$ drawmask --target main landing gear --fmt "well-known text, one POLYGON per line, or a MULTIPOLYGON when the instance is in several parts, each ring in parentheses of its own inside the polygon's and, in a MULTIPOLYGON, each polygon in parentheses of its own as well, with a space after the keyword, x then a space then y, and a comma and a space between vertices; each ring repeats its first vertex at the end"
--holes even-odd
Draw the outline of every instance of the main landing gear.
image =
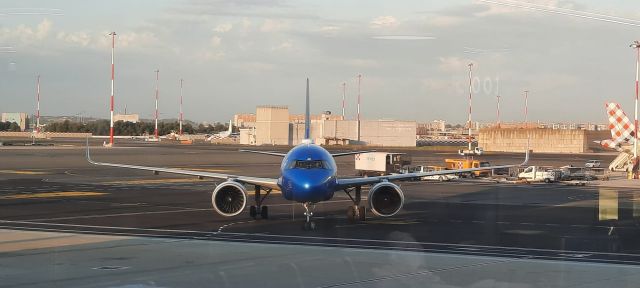
POLYGON ((351 189, 344 189, 345 192, 353 202, 353 205, 347 208, 347 218, 349 222, 354 223, 358 221, 366 221, 366 210, 365 206, 360 206, 361 198, 361 186, 357 186, 351 189), (354 195, 351 195, 351 192, 354 192, 354 195))
POLYGON ((262 203, 271 192, 273 190, 270 188, 264 188, 256 184, 255 189, 255 195, 254 200, 256 205, 250 206, 249 214, 250 213, 250 218, 257 219, 259 215, 263 219, 268 219, 268 206, 263 206, 262 203), (266 192, 264 196, 260 195, 262 190, 266 192))
POLYGON ((307 202, 302 204, 305 209, 304 215, 306 216, 306 222, 304 223, 303 230, 308 231, 314 231, 316 228, 316 224, 311 219, 313 215, 313 211, 315 207, 315 203, 307 202))

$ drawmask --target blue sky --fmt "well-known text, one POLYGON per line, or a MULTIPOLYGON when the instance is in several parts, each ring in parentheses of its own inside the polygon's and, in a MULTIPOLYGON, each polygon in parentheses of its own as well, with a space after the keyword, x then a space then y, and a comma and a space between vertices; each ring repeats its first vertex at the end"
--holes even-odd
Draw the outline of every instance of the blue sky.
POLYGON ((466 119, 468 63, 474 62, 474 120, 495 121, 495 96, 500 89, 503 121, 521 121, 523 109, 523 90, 530 90, 530 120, 605 122, 604 103, 611 100, 620 102, 628 113, 632 113, 635 71, 635 53, 627 46, 635 39, 640 39, 640 3, 629 1, 301 1, 267 0, 214 1, 192 0, 183 1, 2 1, 0 7, 0 58, 0 111, 33 111, 36 74, 42 74, 42 115, 79 114, 107 118, 110 81, 110 30, 118 33, 116 52, 116 111, 127 109, 149 119, 153 112, 155 70, 160 69, 160 109, 162 118, 176 118, 178 112, 179 78, 185 78, 185 117, 197 121, 226 121, 235 113, 254 112, 257 104, 289 105, 293 113, 302 113, 305 77, 311 77, 313 112, 340 111, 341 83, 347 82, 347 117, 355 114, 356 75, 362 74, 363 117, 425 121, 439 119, 462 124, 466 119))

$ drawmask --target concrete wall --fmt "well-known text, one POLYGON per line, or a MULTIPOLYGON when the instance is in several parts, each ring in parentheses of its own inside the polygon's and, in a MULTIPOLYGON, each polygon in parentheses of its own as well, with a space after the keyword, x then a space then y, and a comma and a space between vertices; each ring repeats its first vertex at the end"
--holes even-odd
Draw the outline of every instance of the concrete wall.
POLYGON ((401 121, 379 120, 367 120, 365 121, 361 121, 360 134, 360 141, 362 144, 378 146, 391 146, 416 147, 416 121, 401 121))
POLYGON ((289 114, 288 107, 284 106, 258 106, 256 113, 256 136, 255 134, 256 145, 291 145, 289 134, 289 114))
POLYGON ((529 129, 507 128, 489 128, 480 130, 478 141, 478 145, 486 151, 511 152, 521 152, 527 150, 527 141, 530 136, 530 141, 529 148, 535 152, 550 153, 576 153, 591 152, 598 147, 593 145, 593 140, 607 139, 608 131, 565 130, 543 129, 535 128, 529 129))
POLYGON ((1 116, 1 121, 4 122, 15 122, 20 127, 21 131, 24 131, 29 125, 29 121, 27 113, 21 112, 17 112, 15 113, 2 113, 1 116))

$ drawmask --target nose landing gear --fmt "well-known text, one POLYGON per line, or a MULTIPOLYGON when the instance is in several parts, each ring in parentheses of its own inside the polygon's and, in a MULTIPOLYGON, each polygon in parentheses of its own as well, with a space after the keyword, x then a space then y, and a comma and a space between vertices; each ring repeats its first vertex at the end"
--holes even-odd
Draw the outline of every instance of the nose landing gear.
POLYGON ((315 207, 315 203, 307 202, 302 204, 305 209, 304 215, 306 216, 306 221, 303 226, 303 230, 308 231, 314 231, 316 228, 316 223, 311 220, 313 215, 313 211, 315 207))

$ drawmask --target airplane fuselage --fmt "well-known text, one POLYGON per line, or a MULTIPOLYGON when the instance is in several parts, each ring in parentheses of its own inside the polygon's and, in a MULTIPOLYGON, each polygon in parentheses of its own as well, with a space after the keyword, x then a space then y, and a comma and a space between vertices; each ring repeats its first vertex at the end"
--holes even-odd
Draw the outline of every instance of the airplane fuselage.
POLYGON ((309 202, 314 203, 328 200, 332 198, 337 188, 336 182, 337 170, 337 166, 333 157, 328 151, 317 145, 309 143, 304 143, 294 147, 287 153, 282 162, 281 167, 281 176, 278 180, 278 185, 282 192, 285 199, 298 202, 305 203, 309 202))

